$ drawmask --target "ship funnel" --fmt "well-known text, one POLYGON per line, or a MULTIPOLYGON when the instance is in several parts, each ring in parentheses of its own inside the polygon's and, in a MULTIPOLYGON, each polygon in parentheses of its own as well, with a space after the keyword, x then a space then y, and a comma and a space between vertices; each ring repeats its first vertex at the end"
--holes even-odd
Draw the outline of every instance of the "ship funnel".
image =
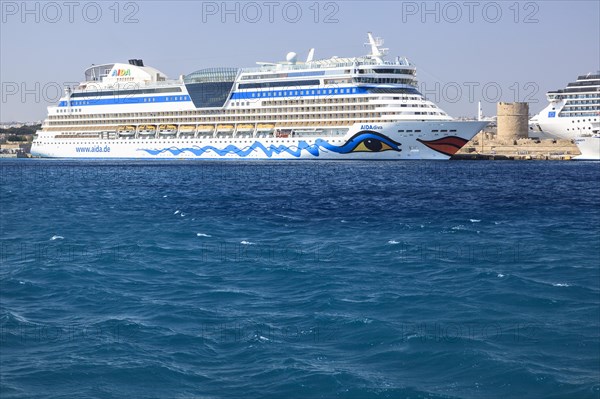
POLYGON ((143 60, 139 59, 131 59, 127 61, 130 65, 144 67, 143 60))

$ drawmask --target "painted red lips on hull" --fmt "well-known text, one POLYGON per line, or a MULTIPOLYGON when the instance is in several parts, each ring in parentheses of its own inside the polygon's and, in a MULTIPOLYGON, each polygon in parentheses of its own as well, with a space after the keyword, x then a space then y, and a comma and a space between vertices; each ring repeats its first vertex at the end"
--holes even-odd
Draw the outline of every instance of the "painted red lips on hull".
POLYGON ((461 149, 468 141, 460 137, 454 136, 449 136, 438 139, 427 141, 419 139, 416 140, 420 142, 433 150, 449 156, 453 155, 461 149))

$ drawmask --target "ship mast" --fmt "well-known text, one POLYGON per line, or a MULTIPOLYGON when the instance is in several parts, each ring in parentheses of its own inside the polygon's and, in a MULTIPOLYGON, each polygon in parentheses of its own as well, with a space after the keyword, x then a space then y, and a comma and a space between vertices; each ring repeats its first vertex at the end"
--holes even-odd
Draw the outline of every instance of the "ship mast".
POLYGON ((369 43, 364 44, 371 47, 371 53, 367 57, 371 58, 379 64, 383 64, 383 59, 387 54, 388 48, 382 48, 384 42, 382 38, 378 37, 374 38, 371 32, 368 32, 369 43))

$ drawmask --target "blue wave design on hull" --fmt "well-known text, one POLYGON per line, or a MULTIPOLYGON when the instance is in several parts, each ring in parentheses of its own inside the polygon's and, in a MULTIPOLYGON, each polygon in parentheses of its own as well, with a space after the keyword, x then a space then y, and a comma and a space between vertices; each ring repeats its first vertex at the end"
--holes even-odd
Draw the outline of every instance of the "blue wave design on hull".
POLYGON ((197 146, 184 148, 172 147, 160 149, 137 149, 154 156, 168 152, 173 156, 177 156, 183 153, 188 152, 200 157, 207 152, 212 151, 220 156, 225 156, 229 154, 235 154, 241 157, 246 157, 254 151, 259 150, 263 152, 269 158, 274 155, 278 155, 285 152, 295 157, 299 158, 304 150, 314 156, 319 156, 323 149, 340 154, 346 154, 356 151, 359 145, 369 140, 375 140, 379 142, 387 144, 392 150, 401 151, 399 148, 400 144, 377 132, 364 131, 356 134, 341 146, 336 146, 322 139, 316 139, 314 144, 309 144, 305 141, 299 141, 298 146, 270 145, 267 147, 260 142, 256 141, 252 145, 241 148, 231 144, 221 149, 211 145, 202 147, 197 146))
POLYGON ((277 146, 273 145, 266 147, 260 142, 256 142, 250 146, 245 147, 241 149, 234 145, 229 145, 222 149, 213 146, 180 148, 176 147, 172 147, 163 149, 139 149, 153 155, 158 155, 162 153, 168 152, 175 156, 185 152, 190 152, 197 156, 201 156, 208 151, 212 151, 220 156, 224 156, 230 154, 236 154, 241 157, 246 157, 256 149, 260 150, 268 157, 272 157, 273 154, 280 154, 284 152, 296 157, 300 157, 303 150, 307 151, 314 156, 320 156, 319 146, 323 143, 315 143, 313 146, 303 141, 296 147, 289 147, 281 145, 277 146))

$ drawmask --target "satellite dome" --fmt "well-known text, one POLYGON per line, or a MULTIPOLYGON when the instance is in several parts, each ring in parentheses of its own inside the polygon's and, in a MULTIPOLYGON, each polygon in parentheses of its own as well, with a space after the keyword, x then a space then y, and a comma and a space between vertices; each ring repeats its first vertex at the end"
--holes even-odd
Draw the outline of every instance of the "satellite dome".
POLYGON ((295 64, 297 60, 297 54, 294 52, 289 52, 286 57, 287 62, 292 63, 290 64, 295 64))

